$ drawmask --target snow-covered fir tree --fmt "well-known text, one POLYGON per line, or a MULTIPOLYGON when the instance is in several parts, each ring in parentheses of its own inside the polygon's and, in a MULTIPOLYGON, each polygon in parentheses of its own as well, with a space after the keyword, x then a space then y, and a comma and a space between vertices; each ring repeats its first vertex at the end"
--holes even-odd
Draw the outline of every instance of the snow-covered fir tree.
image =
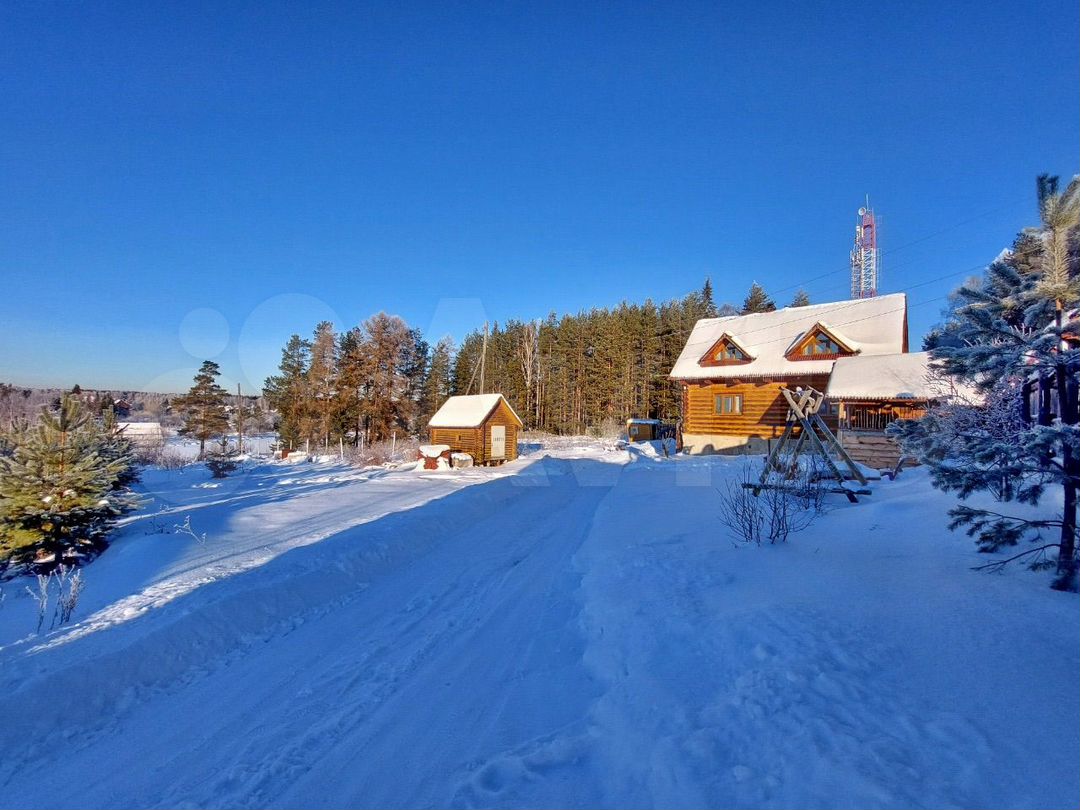
POLYGON ((964 497, 985 490, 1004 501, 1039 504, 1048 488, 1060 489, 1064 509, 1056 516, 1033 518, 959 504, 951 512, 953 528, 965 527, 984 551, 994 551, 1030 539, 1040 544, 1016 556, 1052 548, 1057 554, 1055 588, 1077 589, 1077 488, 1080 483, 1080 339, 1080 180, 1074 179, 1062 193, 1055 178, 1038 178, 1040 226, 1020 234, 1011 250, 992 262, 981 281, 962 286, 944 331, 956 340, 938 345, 932 353, 948 376, 978 389, 986 398, 979 406, 932 410, 922 421, 899 423, 892 429, 906 449, 916 452, 929 466, 935 485, 964 497))

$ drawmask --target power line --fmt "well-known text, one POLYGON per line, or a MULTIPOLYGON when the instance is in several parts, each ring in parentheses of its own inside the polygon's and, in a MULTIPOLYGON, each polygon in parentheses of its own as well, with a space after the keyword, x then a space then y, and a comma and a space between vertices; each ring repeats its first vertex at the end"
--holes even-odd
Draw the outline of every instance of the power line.
MULTIPOLYGON (((992 262, 977 265, 962 270, 941 274, 934 277, 905 287, 890 294, 905 293, 955 276, 969 274, 986 269, 992 262)), ((870 299, 856 299, 835 307, 831 312, 841 311, 848 308, 864 304, 870 299)), ((778 324, 774 324, 741 331, 738 336, 743 336, 764 330, 777 328, 778 324)), ((659 336, 686 335, 691 334, 696 326, 686 330, 660 333, 659 336)), ((1041 247, 1032 250, 1015 252, 1013 256, 1026 256, 1041 252, 1041 247)), ((805 320, 805 315, 791 319, 778 326, 783 326, 798 320, 805 320)), ((709 320, 721 321, 728 318, 745 317, 741 315, 723 317, 709 320)), ((807 307, 798 307, 796 308, 784 308, 796 311, 809 309, 807 307)), ((949 295, 944 295, 930 301, 947 299, 949 295)), ((886 311, 869 317, 876 317, 881 314, 886 314, 890 311, 886 311)), ((825 305, 810 305, 812 307, 825 305)), ((749 313, 753 314, 766 314, 764 313, 749 313)))
MULTIPOLYGON (((1012 206, 1012 202, 984 211, 967 219, 958 221, 947 227, 923 236, 893 248, 881 252, 882 257, 894 254, 914 245, 950 232, 955 229, 1012 206)), ((821 279, 833 276, 839 273, 851 273, 850 266, 840 269, 828 271, 795 284, 775 290, 776 294, 802 288, 808 284, 821 279)), ((897 266, 902 267, 911 262, 897 266)))

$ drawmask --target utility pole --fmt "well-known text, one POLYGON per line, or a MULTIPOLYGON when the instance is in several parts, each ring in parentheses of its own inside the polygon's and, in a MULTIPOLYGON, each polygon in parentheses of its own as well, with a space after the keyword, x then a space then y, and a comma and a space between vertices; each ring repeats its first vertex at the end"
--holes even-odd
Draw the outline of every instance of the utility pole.
POLYGON ((241 392, 241 384, 237 382, 237 398, 236 402, 237 414, 236 420, 237 424, 238 440, 238 452, 243 454, 243 425, 244 421, 243 402, 241 392))
POLYGON ((480 394, 485 394, 485 378, 486 356, 486 350, 488 342, 488 322, 485 320, 484 330, 480 371, 480 394))

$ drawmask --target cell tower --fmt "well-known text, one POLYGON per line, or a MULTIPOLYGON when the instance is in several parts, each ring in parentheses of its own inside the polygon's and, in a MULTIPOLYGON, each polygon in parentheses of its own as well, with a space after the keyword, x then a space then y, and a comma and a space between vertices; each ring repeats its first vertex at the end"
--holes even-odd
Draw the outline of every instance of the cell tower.
POLYGON ((869 206, 869 201, 867 196, 866 205, 858 210, 858 219, 855 231, 854 245, 850 254, 851 274, 851 298, 858 299, 873 297, 877 295, 879 264, 879 253, 877 239, 877 225, 873 211, 869 206))

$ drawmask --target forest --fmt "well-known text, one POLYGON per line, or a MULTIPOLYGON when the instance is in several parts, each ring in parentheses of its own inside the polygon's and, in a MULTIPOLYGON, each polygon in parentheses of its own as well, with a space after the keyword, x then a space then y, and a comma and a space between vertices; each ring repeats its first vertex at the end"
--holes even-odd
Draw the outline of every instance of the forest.
MULTIPOLYGON (((387 439, 392 434, 422 434, 431 415, 449 395, 502 392, 530 429, 563 434, 584 433, 634 417, 676 420, 679 416, 678 391, 667 376, 693 327, 700 318, 773 310, 776 306, 758 283, 751 287, 741 307, 714 303, 711 281, 707 279, 701 289, 660 304, 623 302, 613 309, 600 308, 533 321, 513 319, 476 328, 457 347, 448 336, 431 345, 422 334, 397 316, 380 313, 340 335, 329 321, 319 324, 310 340, 294 334, 283 349, 279 373, 268 378, 263 391, 267 403, 278 415, 281 440, 294 446, 304 441, 326 446, 343 440, 354 445, 387 439)), ((801 290, 790 305, 806 305, 810 301, 801 290)))

